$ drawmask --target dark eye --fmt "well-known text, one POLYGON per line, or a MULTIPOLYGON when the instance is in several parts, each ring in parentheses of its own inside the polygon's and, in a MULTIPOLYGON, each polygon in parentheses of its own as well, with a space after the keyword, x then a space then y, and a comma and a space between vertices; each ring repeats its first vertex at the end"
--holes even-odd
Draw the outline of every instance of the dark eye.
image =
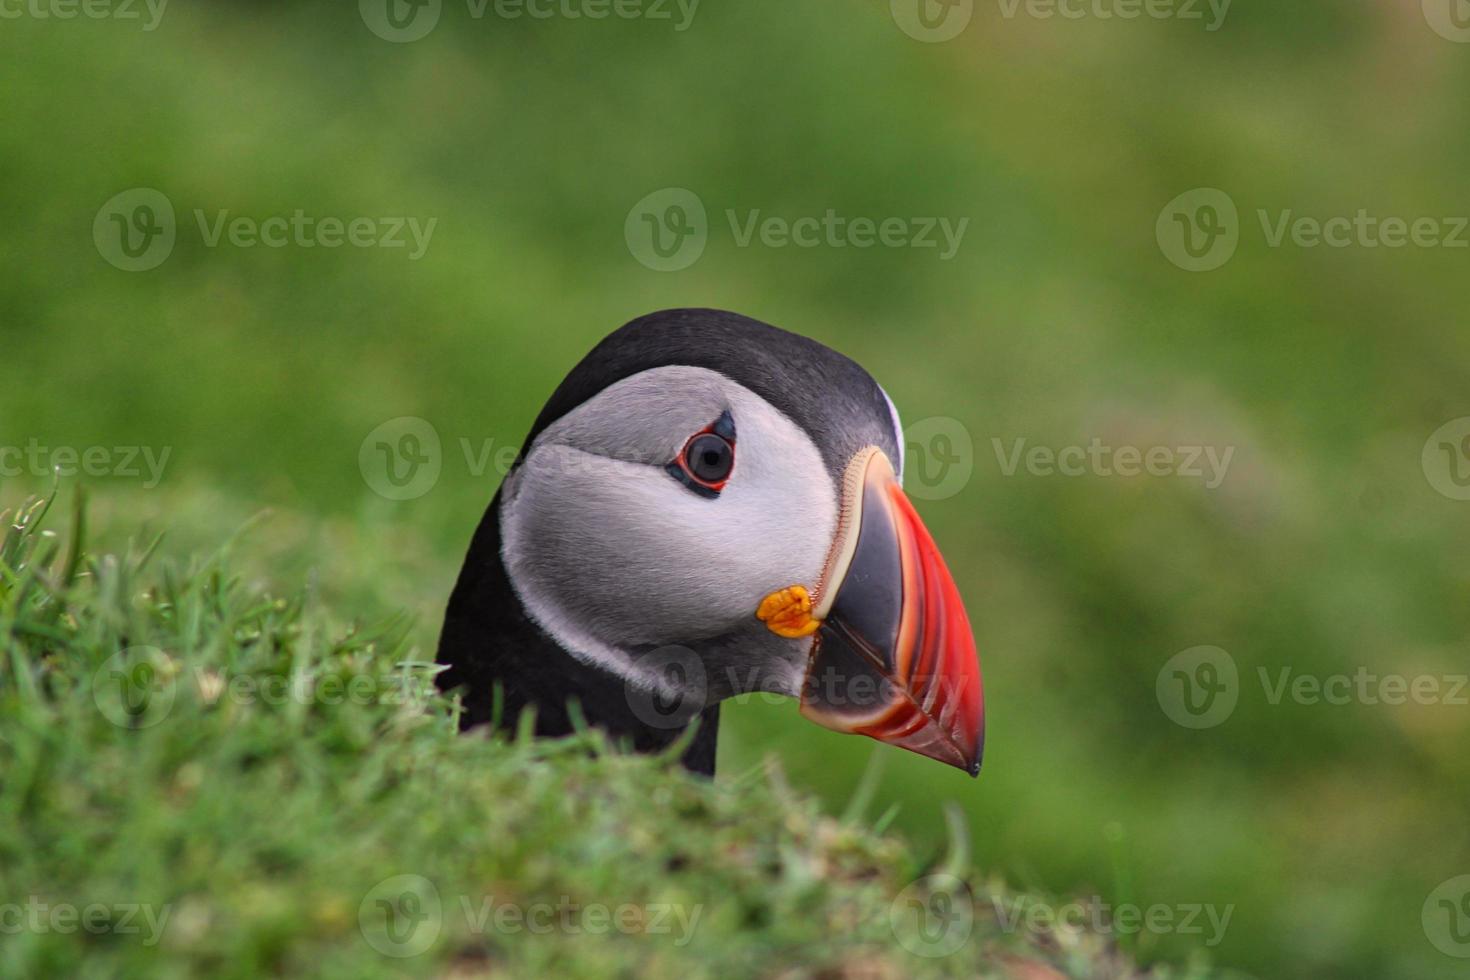
POLYGON ((734 425, 729 413, 725 411, 715 423, 690 438, 677 458, 666 467, 667 471, 691 491, 708 498, 715 498, 724 487, 733 470, 735 455, 735 438, 734 425))
POLYGON ((712 433, 706 433, 697 436, 689 442, 684 451, 684 463, 689 472, 696 480, 709 485, 720 484, 727 480, 734 463, 734 448, 724 439, 712 433))

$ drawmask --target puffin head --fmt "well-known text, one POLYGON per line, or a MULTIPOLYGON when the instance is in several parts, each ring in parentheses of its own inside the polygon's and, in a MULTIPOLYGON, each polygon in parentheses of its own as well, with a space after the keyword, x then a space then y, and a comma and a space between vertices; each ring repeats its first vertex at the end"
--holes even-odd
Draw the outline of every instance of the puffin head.
POLYGON ((763 690, 797 698, 804 716, 830 729, 873 737, 977 774, 984 740, 981 679, 971 630, 954 581, 902 488, 903 442, 898 413, 882 388, 858 364, 818 343, 737 314, 695 309, 651 313, 611 333, 576 366, 552 395, 480 526, 449 607, 439 658, 450 666, 440 683, 465 688, 466 720, 515 724, 504 709, 532 706, 543 734, 565 729, 567 699, 574 700, 589 723, 632 737, 636 748, 659 748, 700 715, 711 732, 693 768, 712 771, 714 705, 735 695, 763 690), (487 701, 487 683, 502 689, 487 701))

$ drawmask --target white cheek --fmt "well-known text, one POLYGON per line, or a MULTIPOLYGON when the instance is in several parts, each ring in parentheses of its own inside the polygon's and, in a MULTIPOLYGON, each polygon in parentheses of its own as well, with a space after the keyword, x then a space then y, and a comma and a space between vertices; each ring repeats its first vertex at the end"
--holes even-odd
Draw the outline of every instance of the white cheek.
POLYGON ((545 430, 505 486, 501 507, 502 555, 513 587, 530 617, 570 653, 650 689, 659 683, 636 666, 639 651, 674 644, 694 645, 760 667, 766 690, 795 691, 810 643, 778 640, 755 620, 755 609, 767 594, 797 583, 815 588, 837 527, 838 491, 811 437, 768 402, 722 375, 700 368, 677 366, 651 370, 616 383, 545 430), (715 500, 695 494, 664 470, 689 437, 728 409, 736 425, 736 460, 729 482, 715 500))
POLYGON ((795 583, 815 587, 836 528, 836 489, 811 438, 763 401, 737 393, 731 405, 737 427, 735 468, 725 489, 713 500, 690 491, 658 465, 620 461, 555 444, 537 446, 514 475, 502 509, 503 554, 515 588, 531 616, 570 651, 627 673, 628 649, 699 640, 749 627, 761 598, 795 583))
POLYGON ((836 529, 837 491, 816 448, 804 434, 792 427, 747 424, 737 437, 736 469, 713 509, 718 515, 713 533, 723 553, 730 580, 757 601, 776 589, 798 584, 815 587, 836 529))
POLYGON ((563 445, 538 448, 520 472, 505 524, 507 555, 517 562, 512 577, 559 621, 571 621, 605 642, 624 647, 685 641, 723 634, 752 616, 760 600, 769 592, 797 583, 815 587, 835 526, 834 491, 816 454, 796 465, 769 466, 743 438, 737 446, 736 470, 719 498, 709 499, 691 492, 659 467, 594 457, 563 445))

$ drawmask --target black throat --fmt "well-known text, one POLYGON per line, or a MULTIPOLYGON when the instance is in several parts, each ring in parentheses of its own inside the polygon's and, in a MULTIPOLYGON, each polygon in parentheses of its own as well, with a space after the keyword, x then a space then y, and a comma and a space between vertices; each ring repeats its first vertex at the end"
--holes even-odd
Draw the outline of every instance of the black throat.
MULTIPOLYGON (((477 528, 447 608, 436 660, 449 667, 438 676, 438 686, 446 692, 459 688, 463 698, 462 729, 494 722, 500 730, 513 731, 524 708, 535 710, 535 735, 547 737, 568 736, 574 730, 567 702, 575 700, 587 722, 641 752, 661 752, 684 734, 684 729, 650 726, 633 714, 622 678, 572 656, 530 619, 510 583, 502 560, 499 521, 500 497, 498 492, 477 528), (497 685, 501 693, 498 717, 495 702, 497 685)), ((714 704, 701 713, 699 727, 681 759, 689 770, 708 775, 714 774, 719 706, 714 704)))

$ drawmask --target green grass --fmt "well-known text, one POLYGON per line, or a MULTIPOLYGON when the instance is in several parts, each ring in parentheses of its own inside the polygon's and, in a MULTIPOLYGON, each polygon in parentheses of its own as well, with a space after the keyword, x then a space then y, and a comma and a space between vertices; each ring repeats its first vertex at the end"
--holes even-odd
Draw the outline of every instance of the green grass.
MULTIPOLYGON (((590 732, 564 741, 457 734, 454 703, 440 696, 404 616, 363 626, 304 590, 265 591, 238 573, 234 550, 248 552, 270 523, 207 555, 181 558, 151 536, 112 554, 85 550, 80 502, 65 536, 42 529, 50 500, 35 499, 0 521, 0 889, 8 908, 0 914, 0 973, 8 977, 79 976, 456 975, 709 977, 771 975, 1139 977, 1112 937, 1043 918, 1058 902, 1017 893, 971 869, 963 820, 952 821, 948 848, 934 853, 885 834, 865 812, 872 785, 837 818, 788 784, 777 761, 709 781, 685 774, 674 757, 633 757, 590 732), (939 903, 928 934, 903 915, 908 899, 939 903)), ((1151 976, 1205 978, 1214 974, 1199 966, 1151 976)))

